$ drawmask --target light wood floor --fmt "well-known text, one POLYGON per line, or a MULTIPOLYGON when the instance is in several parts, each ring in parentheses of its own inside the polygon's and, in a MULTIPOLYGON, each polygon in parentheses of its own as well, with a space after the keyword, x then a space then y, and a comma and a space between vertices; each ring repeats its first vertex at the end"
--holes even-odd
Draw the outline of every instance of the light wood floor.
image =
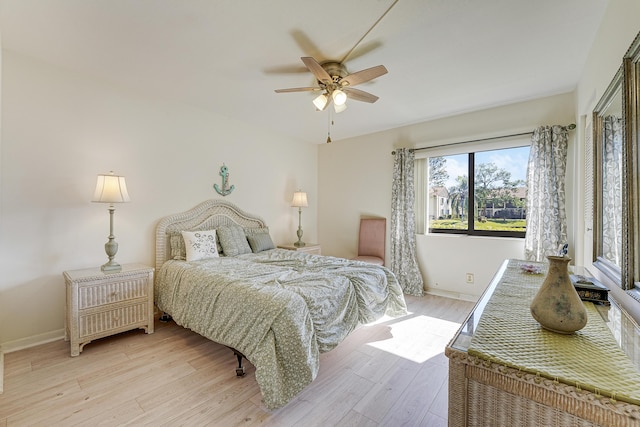
POLYGON ((447 426, 448 362, 442 350, 472 307, 472 303, 433 296, 407 297, 410 314, 404 318, 387 320, 358 329, 334 350, 322 355, 319 374, 315 381, 284 407, 274 411, 267 411, 262 404, 252 365, 245 361, 247 373, 244 377, 235 377, 236 360, 231 351, 173 323, 156 323, 156 333, 148 335, 138 330, 95 341, 87 345, 79 357, 70 357, 68 343, 62 340, 5 355, 4 394, 0 395, 0 427, 42 425, 122 425, 249 426, 258 425, 281 426, 447 426))

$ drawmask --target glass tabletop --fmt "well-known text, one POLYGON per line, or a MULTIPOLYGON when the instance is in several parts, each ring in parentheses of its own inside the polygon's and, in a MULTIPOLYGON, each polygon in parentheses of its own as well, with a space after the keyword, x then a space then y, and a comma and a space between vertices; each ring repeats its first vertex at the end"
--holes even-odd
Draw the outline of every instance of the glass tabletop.
MULTIPOLYGON (((629 358, 636 366, 640 371, 640 358, 638 355, 638 350, 635 345, 628 346, 629 342, 634 343, 640 342, 640 340, 637 336, 639 331, 636 324, 625 324, 625 314, 617 305, 615 301, 611 301, 611 305, 599 304, 594 304, 595 308, 609 328, 619 347, 626 353, 629 358)), ((505 260, 500 266, 489 284, 474 307, 450 342, 449 347, 461 351, 467 352, 482 315, 498 284, 503 277, 510 260, 505 260)), ((587 270, 582 267, 570 266, 571 273, 587 276, 590 276, 587 270)))

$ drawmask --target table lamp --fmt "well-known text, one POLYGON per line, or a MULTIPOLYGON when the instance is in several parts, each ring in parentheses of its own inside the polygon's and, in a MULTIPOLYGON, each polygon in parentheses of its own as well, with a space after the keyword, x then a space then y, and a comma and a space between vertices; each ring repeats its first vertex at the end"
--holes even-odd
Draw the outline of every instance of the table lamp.
POLYGON ((303 231, 301 225, 301 217, 302 207, 308 207, 307 196, 306 192, 300 191, 294 192, 291 207, 298 207, 299 215, 299 226, 297 231, 298 241, 294 243, 294 246, 299 247, 304 247, 305 243, 300 239, 302 239, 303 231))
POLYGON ((101 266, 102 272, 116 272, 121 271, 121 265, 114 261, 115 256, 118 250, 118 245, 115 241, 113 222, 115 208, 113 203, 121 203, 130 201, 126 186, 125 177, 115 175, 111 170, 110 174, 98 174, 96 187, 92 202, 105 203, 109 203, 110 225, 110 233, 108 237, 108 241, 105 245, 105 251, 109 259, 108 262, 101 266))

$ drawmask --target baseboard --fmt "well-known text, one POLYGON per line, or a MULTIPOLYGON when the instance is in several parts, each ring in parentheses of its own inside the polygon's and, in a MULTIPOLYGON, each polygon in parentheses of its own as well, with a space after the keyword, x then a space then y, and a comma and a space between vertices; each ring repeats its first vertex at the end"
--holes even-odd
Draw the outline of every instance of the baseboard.
POLYGON ((21 339, 2 343, 2 348, 5 353, 9 353, 32 347, 54 341, 64 339, 64 329, 61 329, 53 331, 21 339))
POLYGON ((428 294, 438 296, 467 301, 472 302, 478 302, 479 296, 449 291, 431 289, 427 289, 425 292, 428 294))

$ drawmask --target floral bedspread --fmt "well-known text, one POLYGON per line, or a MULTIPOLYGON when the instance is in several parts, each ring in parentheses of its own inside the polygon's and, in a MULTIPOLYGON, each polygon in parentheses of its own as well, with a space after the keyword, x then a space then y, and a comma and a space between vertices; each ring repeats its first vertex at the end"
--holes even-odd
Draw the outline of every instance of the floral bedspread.
POLYGON ((406 314, 406 307, 402 291, 394 275, 385 267, 337 258, 279 249, 273 249, 259 253, 191 262, 173 260, 165 262, 157 273, 155 288, 155 302, 158 308, 171 315, 177 323, 214 341, 234 348, 242 353, 256 367, 256 378, 266 406, 271 409, 282 406, 314 380, 318 371, 320 353, 331 350, 359 325, 372 322, 386 314, 395 317, 406 314))

